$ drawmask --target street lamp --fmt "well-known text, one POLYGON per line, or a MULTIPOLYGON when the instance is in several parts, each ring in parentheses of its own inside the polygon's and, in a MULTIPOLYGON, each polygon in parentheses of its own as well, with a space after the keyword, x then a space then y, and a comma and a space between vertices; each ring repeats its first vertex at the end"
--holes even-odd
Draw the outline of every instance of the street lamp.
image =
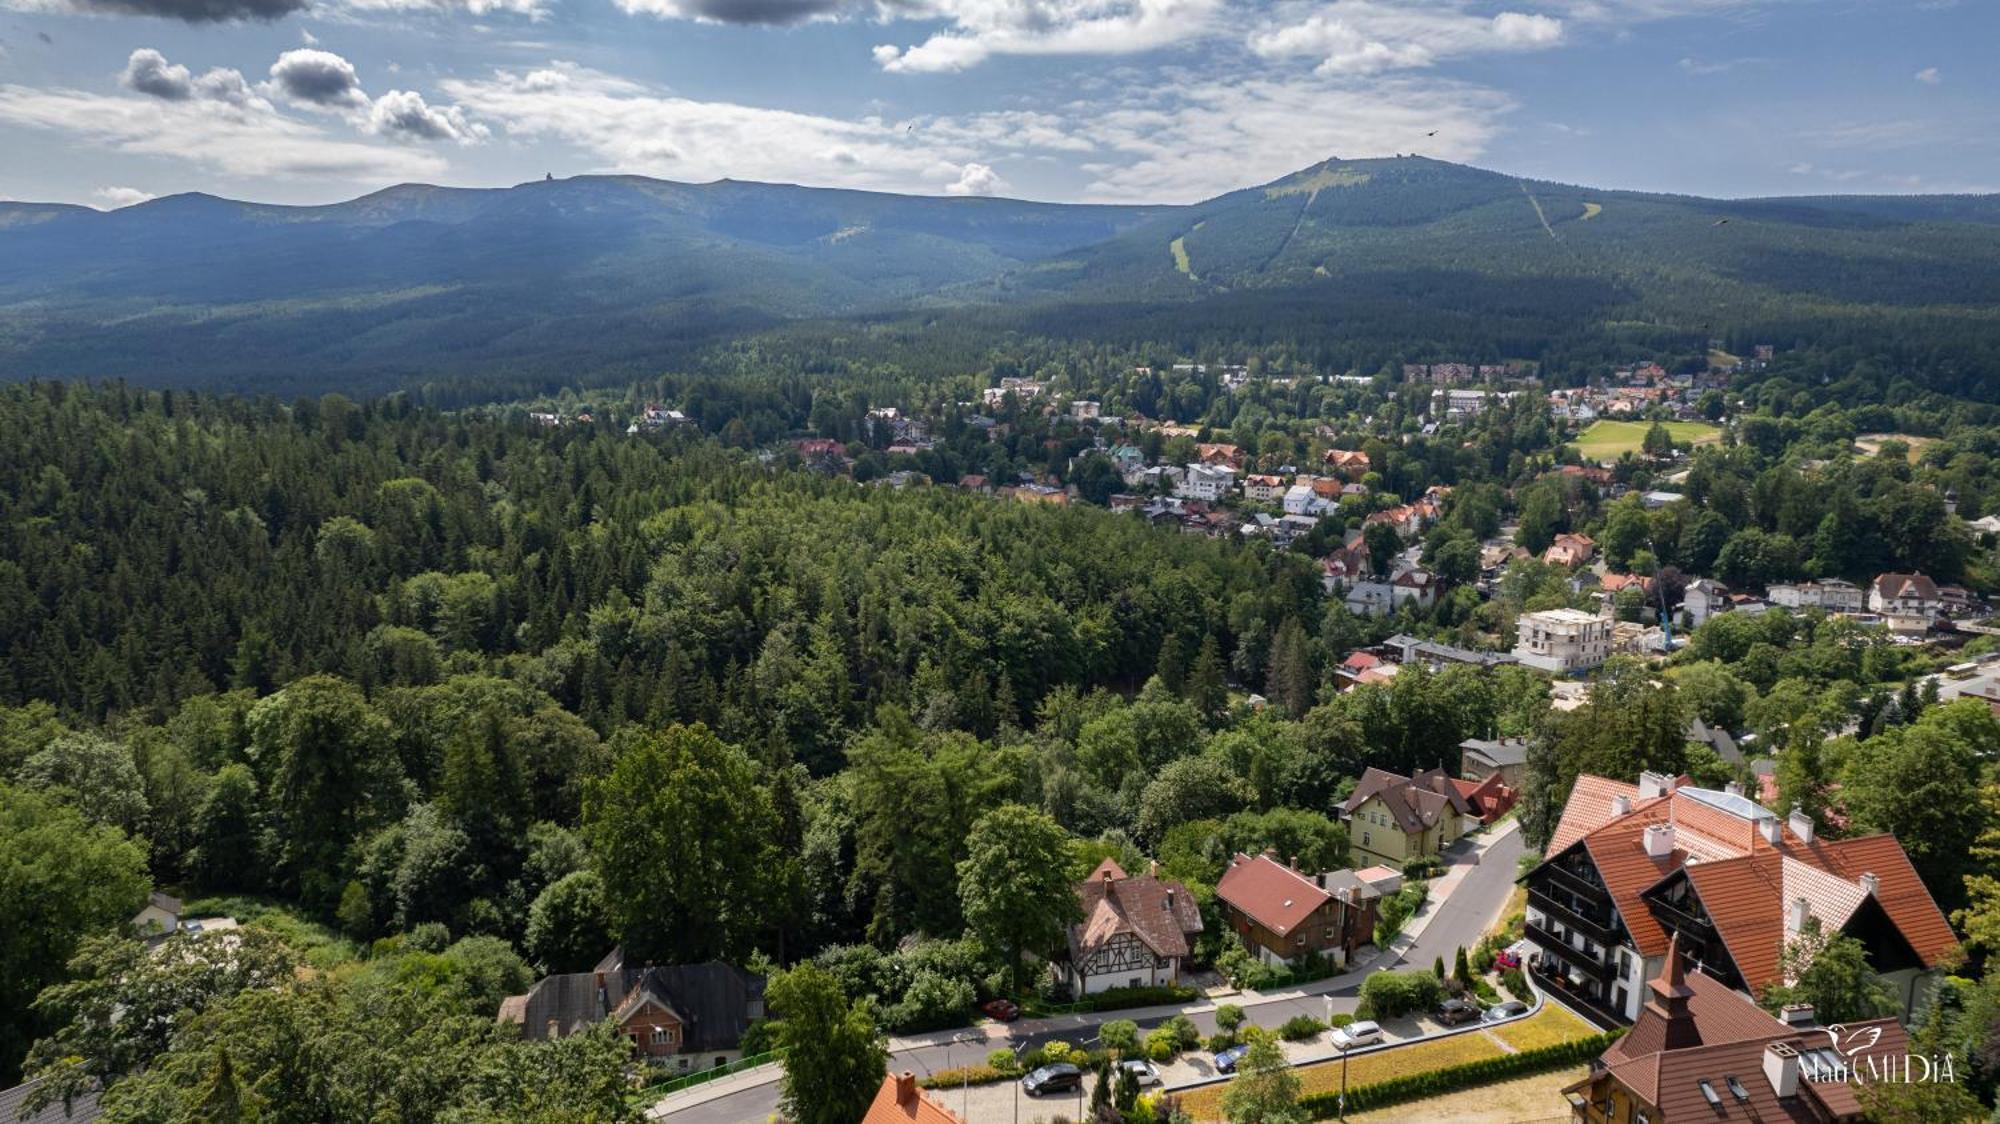
MULTIPOLYGON (((968 1066, 961 1069, 962 1079, 962 1109, 965 1113, 964 1118, 968 1123, 971 1119, 969 1111, 969 1078, 972 1067, 968 1066)), ((953 1044, 965 1043, 969 1044, 976 1043, 981 1040, 969 1034, 954 1037, 953 1044)))
POLYGON ((1345 1122, 1345 1102, 1348 1085, 1348 1056, 1350 1043, 1344 1036, 1340 1041, 1339 1045, 1342 1061, 1342 1084, 1339 1102, 1338 1119, 1345 1122))
MULTIPOLYGON (((1014 1124, 1019 1124, 1019 1100, 1021 1085, 1018 1078, 1013 1081, 1014 1094, 1013 1101, 1013 1112, 1014 1124)), ((1012 1049, 1016 1064, 1016 1069, 1020 1068, 1019 1061, 1022 1054, 1029 1045, 1028 1041, 1024 1039, 1012 1049)))

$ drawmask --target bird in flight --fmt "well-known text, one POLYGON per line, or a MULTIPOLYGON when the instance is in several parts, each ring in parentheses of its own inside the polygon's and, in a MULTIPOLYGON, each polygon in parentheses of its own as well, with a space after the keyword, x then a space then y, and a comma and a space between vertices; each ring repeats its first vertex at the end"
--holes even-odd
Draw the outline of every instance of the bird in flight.
POLYGON ((1713 226, 1718 226, 1728 224, 1730 220, 1727 218, 1721 218, 1710 224, 1713 226))
POLYGON ((1433 130, 1426 133, 1426 137, 1434 137, 1438 134, 1438 130, 1433 130))

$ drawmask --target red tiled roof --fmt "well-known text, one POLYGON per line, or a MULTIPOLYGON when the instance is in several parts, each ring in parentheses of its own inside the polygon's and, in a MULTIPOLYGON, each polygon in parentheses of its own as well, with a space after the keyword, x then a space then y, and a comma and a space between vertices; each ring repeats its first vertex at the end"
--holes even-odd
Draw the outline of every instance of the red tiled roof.
POLYGON ((1400 830, 1406 833, 1419 831, 1437 824, 1448 807, 1462 815, 1471 813, 1471 806, 1440 769, 1425 770, 1409 778, 1369 766, 1350 796, 1341 806, 1341 812, 1350 815, 1371 797, 1378 798, 1394 817, 1400 830))
POLYGON ((1613 799, 1622 795, 1637 804, 1638 790, 1636 785, 1584 773, 1577 778, 1545 853, 1551 857, 1565 850, 1583 836, 1614 819, 1613 799))
POLYGON ((1216 896, 1279 936, 1287 935, 1330 899, 1330 895, 1306 876, 1265 855, 1252 857, 1240 853, 1235 856, 1217 884, 1216 896))
POLYGON ((930 1094, 918 1087, 913 1073, 907 1072, 885 1076, 876 1096, 862 1119, 860 1124, 962 1124, 961 1118, 931 1099, 930 1094))

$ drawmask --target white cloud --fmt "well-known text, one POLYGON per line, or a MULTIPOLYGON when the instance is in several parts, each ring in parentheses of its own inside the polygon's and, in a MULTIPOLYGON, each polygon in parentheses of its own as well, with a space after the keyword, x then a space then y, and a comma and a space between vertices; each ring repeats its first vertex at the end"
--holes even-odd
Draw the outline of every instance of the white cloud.
POLYGON ((949 72, 970 68, 994 55, 1111 55, 1143 52, 1208 35, 1216 30, 1222 0, 930 0, 924 4, 896 10, 913 18, 948 19, 953 27, 907 49, 885 44, 874 48, 874 59, 885 71, 910 73, 949 72))
POLYGON ((1004 186, 1004 180, 988 165, 976 162, 968 162, 963 166, 958 180, 946 187, 946 194, 956 196, 991 196, 997 194, 1004 186))
POLYGON ((397 139, 420 140, 448 140, 471 145, 487 138, 490 132, 485 125, 470 121, 459 106, 430 106, 420 94, 412 91, 392 90, 374 101, 363 126, 368 132, 397 139))
POLYGON ((606 168, 697 182, 728 177, 822 185, 937 192, 958 181, 964 164, 980 154, 962 137, 874 117, 851 119, 680 97, 571 63, 522 72, 502 70, 483 80, 446 80, 440 88, 473 115, 502 127, 514 139, 565 142, 594 155, 606 168))
POLYGON ((99 187, 93 192, 93 196, 103 201, 108 209, 117 209, 148 201, 157 197, 152 193, 131 187, 117 186, 99 187))
POLYGON ((362 89, 356 68, 346 59, 338 54, 314 48, 298 48, 283 52, 269 69, 272 87, 297 104, 326 108, 353 108, 366 105, 369 99, 362 89))
POLYGON ((1914 77, 1918 82, 1930 85, 1938 85, 1942 80, 1941 70, 1936 67, 1927 67, 1917 72, 1914 77))
POLYGON ((1280 10, 1275 22, 1249 35, 1250 50, 1265 58, 1319 57, 1319 72, 1329 76, 1363 76, 1391 70, 1427 67, 1449 57, 1507 51, 1540 49, 1560 44, 1564 34, 1563 21, 1546 15, 1507 11, 1486 17, 1448 7, 1416 3, 1391 4, 1370 0, 1340 0, 1306 10, 1291 4, 1280 10))
POLYGON ((72 141, 119 153, 181 160, 229 176, 373 182, 434 176, 445 168, 440 158, 401 147, 358 143, 334 138, 318 125, 282 116, 260 97, 238 102, 199 95, 180 100, 98 94, 72 89, 0 84, 0 123, 58 132, 72 141))
POLYGON ((525 16, 536 22, 546 19, 550 14, 545 0, 339 0, 343 6, 356 11, 369 12, 419 13, 424 12, 446 13, 461 12, 476 17, 498 14, 525 16))

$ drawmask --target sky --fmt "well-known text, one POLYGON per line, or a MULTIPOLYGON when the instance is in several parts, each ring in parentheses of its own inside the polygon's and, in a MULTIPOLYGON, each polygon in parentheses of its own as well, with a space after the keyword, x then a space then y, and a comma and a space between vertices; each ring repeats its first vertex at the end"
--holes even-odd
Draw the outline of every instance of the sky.
POLYGON ((1189 202, 1270 180, 1326 159, 1414 153, 1560 182, 1717 196, 2000 191, 2000 0, 0 0, 0 198, 118 207, 188 190, 285 204, 338 201, 399 182, 498 187, 551 175, 623 172, 694 182, 730 178, 920 193, 1102 202, 1189 202))

